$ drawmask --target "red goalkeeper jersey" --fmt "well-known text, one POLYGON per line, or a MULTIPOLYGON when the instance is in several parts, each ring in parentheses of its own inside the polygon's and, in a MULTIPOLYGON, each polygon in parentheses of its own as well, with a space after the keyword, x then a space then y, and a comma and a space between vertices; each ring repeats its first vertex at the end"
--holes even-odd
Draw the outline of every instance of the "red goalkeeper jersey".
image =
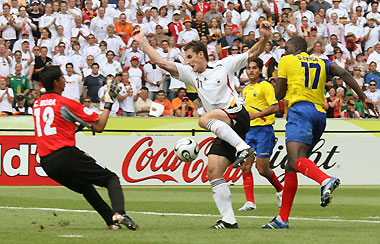
POLYGON ((75 122, 77 121, 89 127, 90 127, 92 122, 95 122, 98 118, 98 114, 93 112, 76 101, 62 96, 57 93, 47 93, 37 100, 35 102, 33 106, 33 114, 35 126, 35 133, 37 145, 37 150, 40 156, 45 156, 61 148, 69 146, 75 146, 75 131, 76 127, 75 122))

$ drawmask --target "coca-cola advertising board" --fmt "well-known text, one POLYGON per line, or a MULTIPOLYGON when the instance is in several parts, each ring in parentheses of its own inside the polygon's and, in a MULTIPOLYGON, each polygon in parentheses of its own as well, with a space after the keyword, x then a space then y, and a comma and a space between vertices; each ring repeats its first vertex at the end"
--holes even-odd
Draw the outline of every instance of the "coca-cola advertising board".
MULTIPOLYGON (((197 159, 192 162, 185 163, 178 160, 174 154, 174 144, 183 137, 167 136, 95 136, 77 135, 77 146, 87 152, 97 160, 118 175, 123 185, 207 185, 207 153, 213 141, 213 137, 201 136, 195 136, 194 139, 199 143, 200 151, 197 159)), ((364 137, 352 137, 326 136, 318 142, 310 157, 325 173, 341 178, 342 184, 351 185, 380 185, 380 179, 377 174, 380 170, 380 160, 376 155, 380 142, 380 138, 372 136, 364 137)), ((35 141, 33 136, 1 136, 0 141, 1 158, 0 185, 52 185, 57 184, 48 178, 43 170, 39 165, 39 157, 37 153, 35 141)), ((287 159, 284 137, 279 137, 274 149, 270 162, 271 166, 282 181, 285 166, 287 159)), ((242 184, 241 173, 240 169, 233 169, 229 167, 224 175, 229 184, 242 184)), ((253 167, 255 185, 269 185, 266 179, 258 175, 257 170, 253 167)), ((299 183, 303 185, 316 185, 313 181, 299 174, 299 183)))

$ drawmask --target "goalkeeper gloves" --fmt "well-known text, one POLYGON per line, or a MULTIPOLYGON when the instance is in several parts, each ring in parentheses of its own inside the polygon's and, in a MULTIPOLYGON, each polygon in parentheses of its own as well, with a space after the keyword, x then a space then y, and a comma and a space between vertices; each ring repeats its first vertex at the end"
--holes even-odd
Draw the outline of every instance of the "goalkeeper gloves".
POLYGON ((104 109, 107 109, 111 111, 112 106, 115 101, 117 97, 119 92, 119 88, 116 80, 115 79, 111 80, 112 79, 106 81, 107 88, 107 91, 105 92, 104 99, 105 104, 104 109))

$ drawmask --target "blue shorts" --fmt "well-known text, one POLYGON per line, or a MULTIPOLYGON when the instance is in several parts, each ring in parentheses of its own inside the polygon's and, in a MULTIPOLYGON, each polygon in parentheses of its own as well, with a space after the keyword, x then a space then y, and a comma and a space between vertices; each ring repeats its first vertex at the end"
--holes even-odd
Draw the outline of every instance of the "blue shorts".
POLYGON ((245 142, 253 148, 255 148, 257 152, 257 157, 260 158, 268 158, 272 155, 273 149, 275 145, 275 137, 274 130, 272 125, 269 125, 265 126, 252 126, 249 131, 246 135, 246 137, 245 142))
POLYGON ((309 151, 311 151, 322 135, 325 129, 326 125, 326 113, 321 112, 317 110, 314 104, 310 102, 302 101, 304 102, 298 102, 292 105, 288 111, 286 129, 286 142, 298 142, 310 145, 309 151))

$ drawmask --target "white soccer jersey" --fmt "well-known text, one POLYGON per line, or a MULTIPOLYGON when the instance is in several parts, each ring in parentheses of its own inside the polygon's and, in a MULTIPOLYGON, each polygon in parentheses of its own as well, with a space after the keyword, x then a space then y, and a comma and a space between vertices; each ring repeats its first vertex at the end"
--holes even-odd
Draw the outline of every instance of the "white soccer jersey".
POLYGON ((226 109, 237 104, 244 104, 244 101, 239 96, 234 87, 233 81, 230 77, 236 72, 247 65, 248 57, 248 52, 232 56, 230 56, 216 62, 213 68, 209 67, 202 73, 195 73, 190 66, 177 63, 175 63, 178 71, 179 76, 177 78, 182 81, 195 87, 206 111, 208 112, 215 109, 226 109))
POLYGON ((62 91, 62 96, 78 101, 79 101, 80 97, 80 88, 82 81, 82 77, 76 74, 74 74, 70 76, 68 75, 64 75, 64 77, 66 81, 66 85, 63 92, 62 91))

